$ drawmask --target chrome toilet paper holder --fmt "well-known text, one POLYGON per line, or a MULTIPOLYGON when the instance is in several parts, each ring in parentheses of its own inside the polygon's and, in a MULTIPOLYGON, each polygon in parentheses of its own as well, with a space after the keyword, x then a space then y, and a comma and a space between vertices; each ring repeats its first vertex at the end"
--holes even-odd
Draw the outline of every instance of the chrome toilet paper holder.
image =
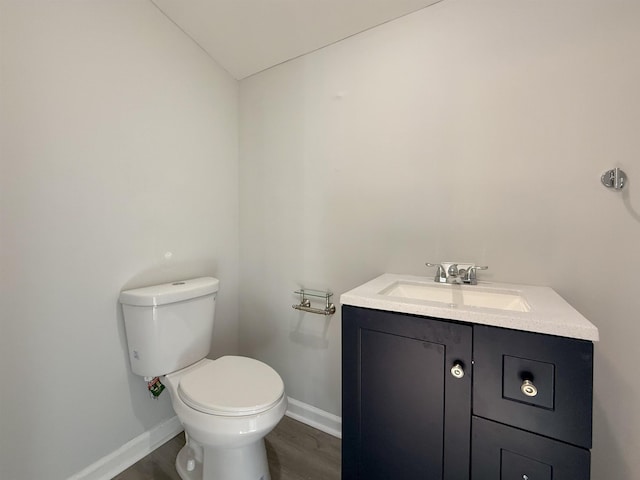
POLYGON ((333 315, 336 310, 335 305, 329 301, 333 294, 332 292, 315 290, 305 289, 301 288, 293 293, 300 295, 300 303, 292 305, 292 308, 305 312, 323 315, 333 315), (316 298, 324 300, 324 308, 316 308, 311 306, 311 302, 308 297, 316 298))

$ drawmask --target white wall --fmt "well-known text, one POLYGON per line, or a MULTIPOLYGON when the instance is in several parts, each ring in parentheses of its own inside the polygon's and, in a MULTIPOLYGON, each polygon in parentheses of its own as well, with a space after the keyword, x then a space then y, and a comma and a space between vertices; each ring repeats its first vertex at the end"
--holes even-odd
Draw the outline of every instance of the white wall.
POLYGON ((241 227, 241 351, 268 361, 283 375, 289 396, 340 415, 340 314, 329 320, 292 311, 295 287, 328 288, 339 294, 384 272, 433 274, 423 266, 424 261, 467 260, 491 266, 482 278, 552 286, 600 329, 602 341, 596 346, 594 420, 593 478, 640 479, 640 465, 635 458, 640 447, 640 384, 634 377, 640 322, 637 274, 640 269, 640 161, 640 91, 640 3, 630 1, 592 0, 575 1, 450 0, 241 81, 240 213, 241 227), (631 179, 623 194, 607 190, 599 182, 603 170, 621 166, 631 179))
POLYGON ((120 289, 203 275, 215 275, 221 279, 213 355, 237 350, 238 237, 237 84, 147 0, 40 1, 2 0, 0 7, 0 279, 1 283, 0 358, 0 476, 3 480, 64 479, 77 472, 173 415, 167 394, 157 401, 150 400, 143 380, 130 374, 122 318, 117 299, 120 289))

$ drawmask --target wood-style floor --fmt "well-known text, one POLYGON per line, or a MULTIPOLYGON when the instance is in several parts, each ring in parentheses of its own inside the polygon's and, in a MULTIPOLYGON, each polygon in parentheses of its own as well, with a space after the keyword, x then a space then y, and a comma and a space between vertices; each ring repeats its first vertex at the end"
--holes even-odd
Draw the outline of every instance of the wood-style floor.
MULTIPOLYGON (((341 440, 285 416, 279 424, 265 439, 270 471, 272 480, 340 480, 341 454, 341 440)), ((174 467, 175 458, 185 442, 184 434, 181 433, 147 456, 114 478, 114 480, 181 480, 174 467)))

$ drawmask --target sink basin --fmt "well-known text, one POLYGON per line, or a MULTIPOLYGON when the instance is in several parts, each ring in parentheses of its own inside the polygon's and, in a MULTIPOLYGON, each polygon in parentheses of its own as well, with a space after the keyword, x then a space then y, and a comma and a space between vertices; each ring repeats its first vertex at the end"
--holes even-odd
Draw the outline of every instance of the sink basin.
POLYGON ((477 307, 519 312, 530 312, 530 307, 526 300, 515 290, 490 289, 477 286, 450 284, 428 284, 406 281, 397 281, 378 293, 382 295, 433 302, 445 304, 450 307, 477 307))
POLYGON ((431 277, 386 273, 342 294, 339 301, 345 306, 394 312, 463 322, 593 341, 597 341, 599 337, 597 328, 572 307, 559 295, 549 287, 481 281, 476 285, 439 284, 431 277))

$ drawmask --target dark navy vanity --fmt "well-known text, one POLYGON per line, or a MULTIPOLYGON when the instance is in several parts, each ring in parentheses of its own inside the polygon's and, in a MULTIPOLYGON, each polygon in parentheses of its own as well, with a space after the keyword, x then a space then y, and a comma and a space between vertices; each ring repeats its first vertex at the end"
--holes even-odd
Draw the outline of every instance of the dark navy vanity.
MULTIPOLYGON (((446 306, 431 300, 431 295, 417 298, 413 290, 404 297, 399 293, 397 276, 385 275, 342 296, 343 402, 342 476, 343 480, 412 479, 445 480, 588 480, 590 476, 590 452, 592 437, 592 414, 593 340, 597 340, 597 330, 567 304, 566 323, 555 333, 521 330, 526 322, 532 330, 548 330, 547 324, 538 317, 543 313, 559 315, 560 296, 535 290, 546 287, 525 287, 517 292, 524 306, 521 311, 464 305, 464 295, 446 306), (494 325, 509 321, 512 316, 514 328, 494 325), (546 294, 550 311, 542 304, 546 294), (397 309, 412 310, 421 314, 402 312, 397 309), (423 312, 439 312, 439 318, 423 312)), ((516 290, 490 284, 504 295, 513 295, 516 290)), ((420 282, 415 277, 404 281, 411 288, 420 282)))

